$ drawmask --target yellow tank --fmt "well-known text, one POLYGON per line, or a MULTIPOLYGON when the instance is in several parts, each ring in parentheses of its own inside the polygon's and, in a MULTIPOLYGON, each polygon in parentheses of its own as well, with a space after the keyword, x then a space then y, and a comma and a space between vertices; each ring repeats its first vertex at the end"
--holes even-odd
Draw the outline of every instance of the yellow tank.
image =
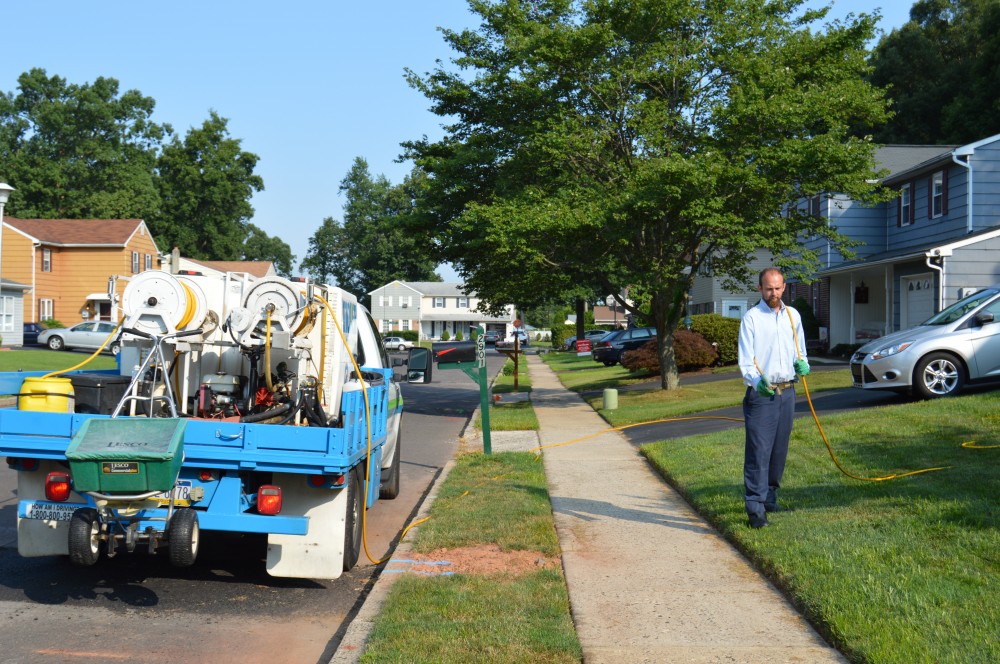
POLYGON ((59 377, 28 377, 23 380, 18 399, 18 409, 29 411, 60 412, 74 413, 75 407, 75 397, 71 379, 59 377))

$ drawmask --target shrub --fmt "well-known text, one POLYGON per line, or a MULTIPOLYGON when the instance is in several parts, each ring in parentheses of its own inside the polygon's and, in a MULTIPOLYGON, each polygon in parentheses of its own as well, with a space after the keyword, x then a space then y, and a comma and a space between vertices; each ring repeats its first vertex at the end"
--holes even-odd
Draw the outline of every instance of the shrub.
MULTIPOLYGON (((674 356, 679 371, 686 371, 703 368, 712 365, 716 360, 718 356, 716 349, 703 337, 697 333, 684 330, 677 330, 674 336, 674 356)), ((621 365, 631 372, 644 372, 659 373, 660 369, 657 342, 654 340, 633 351, 628 351, 622 355, 621 365)))
POLYGON ((855 352, 864 345, 860 343, 856 344, 849 344, 841 343, 833 347, 830 351, 830 355, 837 357, 846 358, 850 357, 855 352))
POLYGON ((41 320, 41 324, 50 329, 57 328, 65 328, 66 326, 61 322, 55 319, 46 319, 42 321, 41 320))
POLYGON ((386 336, 398 336, 405 340, 415 342, 419 341, 419 334, 417 330, 408 330, 406 331, 394 331, 391 335, 386 333, 386 336))
POLYGON ((464 336, 462 330, 458 330, 455 335, 454 340, 457 341, 462 341, 464 340, 464 336))
POLYGON ((819 339, 819 322, 814 313, 811 307, 805 299, 800 297, 794 300, 791 306, 798 311, 800 315, 804 332, 807 340, 815 340, 819 339))
POLYGON ((505 376, 513 376, 515 368, 513 360, 507 359, 502 369, 502 374, 505 376))
POLYGON ((735 364, 738 360, 738 340, 740 323, 739 319, 726 317, 719 314, 700 314, 692 316, 692 331, 698 333, 711 344, 715 343, 718 350, 718 361, 723 365, 735 364))
POLYGON ((447 341, 451 340, 451 336, 448 330, 446 329, 441 333, 440 337, 440 341, 447 341))
POLYGON ((553 325, 551 331, 551 344, 554 349, 562 350, 566 339, 576 334, 575 326, 563 324, 553 325))

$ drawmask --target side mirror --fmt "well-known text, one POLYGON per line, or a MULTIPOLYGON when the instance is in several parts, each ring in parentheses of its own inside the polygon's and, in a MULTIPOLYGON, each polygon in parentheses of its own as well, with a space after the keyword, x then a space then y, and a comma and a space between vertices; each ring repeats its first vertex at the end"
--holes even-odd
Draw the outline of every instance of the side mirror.
POLYGON ((995 318, 993 313, 979 313, 974 317, 973 321, 976 326, 982 326, 986 324, 994 322, 995 318))
POLYGON ((431 383, 432 375, 431 351, 425 348, 415 347, 409 350, 407 359, 405 362, 408 368, 406 375, 407 382, 412 383, 431 383))

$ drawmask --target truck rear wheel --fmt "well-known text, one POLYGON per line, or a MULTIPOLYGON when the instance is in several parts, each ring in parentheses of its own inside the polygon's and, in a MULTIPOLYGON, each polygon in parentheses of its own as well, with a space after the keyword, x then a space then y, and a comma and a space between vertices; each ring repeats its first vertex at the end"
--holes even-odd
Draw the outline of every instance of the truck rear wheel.
POLYGON ((100 554, 100 523, 97 510, 92 508, 79 508, 73 514, 70 521, 68 547, 71 564, 79 566, 92 566, 98 561, 100 554))
POLYGON ((176 510, 169 523, 168 541, 169 547, 169 557, 171 564, 177 567, 188 567, 194 564, 199 548, 200 530, 196 511, 190 508, 181 508, 176 510))
POLYGON ((383 471, 380 489, 380 498, 385 499, 394 499, 399 495, 400 479, 401 447, 401 432, 397 429, 396 442, 393 460, 388 470, 383 471))
POLYGON ((350 472, 347 489, 347 511, 345 529, 344 556, 343 567, 344 571, 350 571, 356 564, 360 556, 363 534, 363 521, 365 504, 364 491, 364 479, 359 471, 360 466, 355 466, 350 472))

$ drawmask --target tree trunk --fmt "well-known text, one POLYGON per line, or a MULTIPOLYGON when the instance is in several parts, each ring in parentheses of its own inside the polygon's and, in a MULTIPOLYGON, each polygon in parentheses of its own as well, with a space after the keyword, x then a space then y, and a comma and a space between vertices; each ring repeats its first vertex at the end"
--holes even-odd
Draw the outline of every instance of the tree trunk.
POLYGON ((583 298, 578 297, 576 300, 576 338, 579 340, 584 338, 585 334, 585 323, 584 319, 585 315, 585 302, 583 298))
POLYGON ((655 325, 661 378, 661 389, 670 390, 679 389, 679 377, 674 350, 674 333, 680 320, 685 298, 683 294, 679 297, 672 297, 670 292, 658 291, 652 295, 651 307, 655 325))

